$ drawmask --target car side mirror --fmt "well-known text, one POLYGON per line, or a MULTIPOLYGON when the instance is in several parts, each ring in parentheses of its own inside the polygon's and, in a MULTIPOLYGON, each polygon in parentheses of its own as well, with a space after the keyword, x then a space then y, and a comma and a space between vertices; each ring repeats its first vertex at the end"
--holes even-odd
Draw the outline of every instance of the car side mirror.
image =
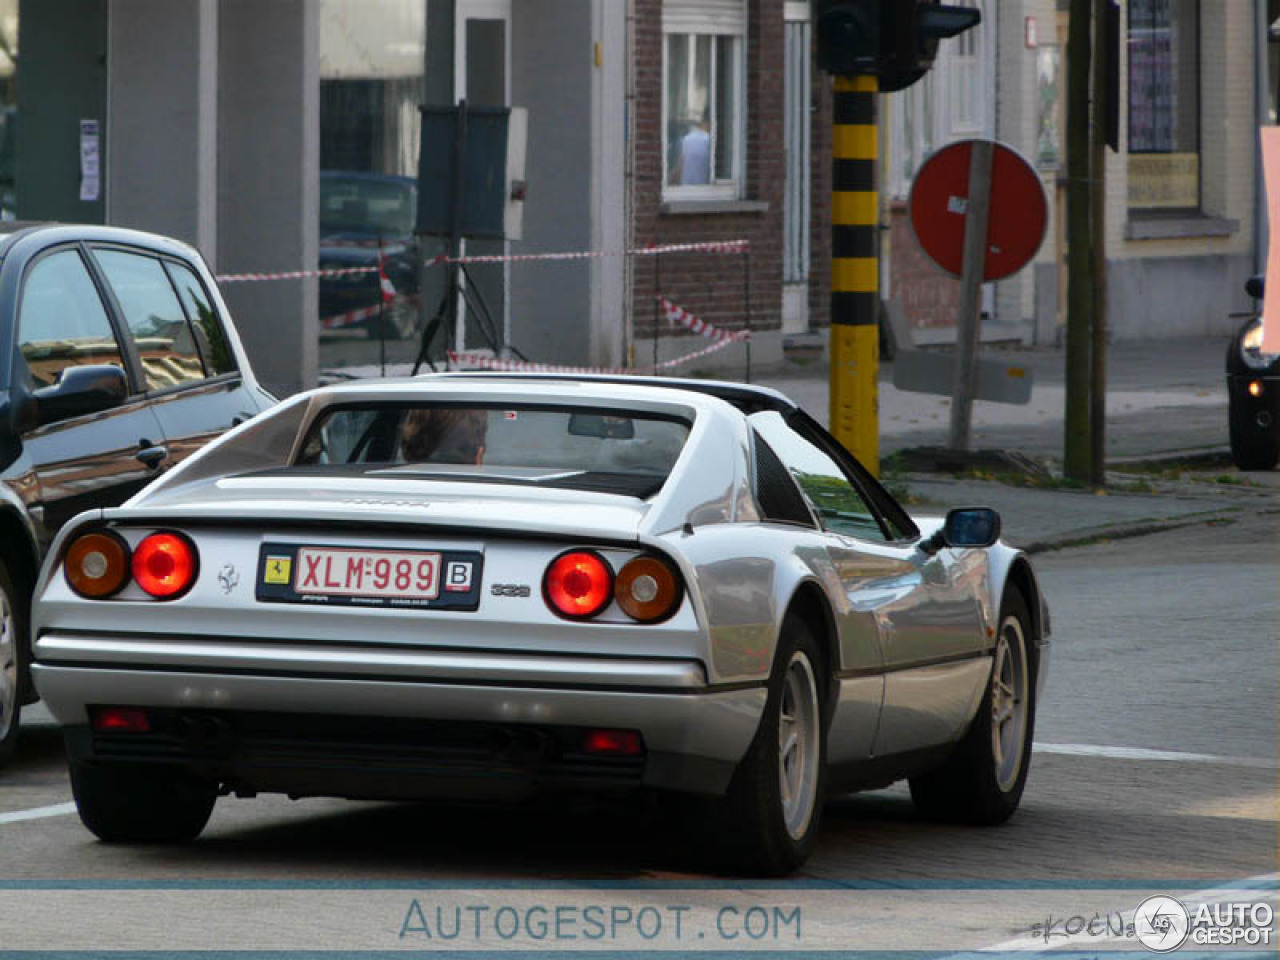
POLYGON ((1255 299, 1261 299, 1264 297, 1265 281, 1265 276, 1260 274, 1251 277, 1246 281, 1245 286, 1246 293, 1251 297, 1255 299))
POLYGON ((992 508, 975 507, 951 509, 948 513, 941 529, 920 544, 920 548, 930 556, 945 547, 964 548, 984 548, 992 546, 999 538, 1001 530, 1000 515, 992 508))
POLYGON ((97 412, 119 406, 127 399, 128 389, 124 371, 113 365, 86 365, 65 368, 55 384, 36 390, 33 395, 36 402, 38 423, 42 425, 97 412))

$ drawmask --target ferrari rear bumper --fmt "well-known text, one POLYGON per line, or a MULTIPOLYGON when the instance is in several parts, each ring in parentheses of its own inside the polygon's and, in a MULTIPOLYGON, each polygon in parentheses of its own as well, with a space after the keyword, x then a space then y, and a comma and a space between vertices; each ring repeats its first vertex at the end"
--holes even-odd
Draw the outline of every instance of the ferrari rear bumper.
POLYGON ((173 639, 46 634, 38 640, 33 675, 42 699, 65 729, 73 758, 100 763, 168 763, 245 791, 393 798, 473 792, 479 781, 517 786, 646 786, 709 794, 721 794, 756 732, 767 694, 763 685, 710 688, 698 661, 336 647, 173 639), (141 707, 153 716, 152 729, 144 734, 91 732, 90 709, 95 706, 141 707), (639 731, 643 753, 628 757, 589 756, 580 749, 586 732, 597 729, 639 731))

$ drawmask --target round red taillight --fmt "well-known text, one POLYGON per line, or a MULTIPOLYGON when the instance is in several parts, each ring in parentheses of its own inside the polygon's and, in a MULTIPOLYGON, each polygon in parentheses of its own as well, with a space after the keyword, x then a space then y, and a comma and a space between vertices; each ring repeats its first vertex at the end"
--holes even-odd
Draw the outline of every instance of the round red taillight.
POLYGON ((127 544, 116 534, 104 531, 96 531, 76 537, 68 546, 64 555, 64 573, 68 583, 77 594, 92 599, 103 599, 117 592, 128 582, 130 568, 129 550, 127 544))
POLYGON ((549 566, 544 577, 544 596, 551 609, 562 616, 577 619, 595 616, 607 606, 613 596, 613 573, 606 560, 592 551, 575 550, 559 555, 549 566))
POLYGON ((653 622, 667 618, 674 612, 681 598, 680 582, 675 572, 668 563, 654 556, 644 555, 634 558, 626 563, 619 572, 615 584, 615 598, 622 610, 635 620, 646 622, 653 622))
POLYGON ((149 535, 137 545, 132 557, 132 571, 134 579, 143 590, 152 596, 161 599, 173 599, 186 592, 195 581, 198 568, 198 560, 195 547, 188 538, 181 534, 169 532, 158 532, 149 535))

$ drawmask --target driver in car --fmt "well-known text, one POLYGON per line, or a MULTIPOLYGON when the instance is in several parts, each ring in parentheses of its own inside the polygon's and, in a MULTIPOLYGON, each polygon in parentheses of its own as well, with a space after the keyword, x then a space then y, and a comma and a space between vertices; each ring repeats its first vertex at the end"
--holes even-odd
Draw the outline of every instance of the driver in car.
POLYGON ((401 452, 404 462, 425 462, 481 465, 484 457, 488 418, 486 410, 446 407, 416 409, 407 414, 401 427, 401 452))

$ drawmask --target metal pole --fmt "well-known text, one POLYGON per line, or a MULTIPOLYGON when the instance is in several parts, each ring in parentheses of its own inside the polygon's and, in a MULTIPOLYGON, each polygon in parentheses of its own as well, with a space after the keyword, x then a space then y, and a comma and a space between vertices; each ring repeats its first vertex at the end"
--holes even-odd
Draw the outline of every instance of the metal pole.
POLYGON ((834 83, 832 209, 832 277, 830 307, 830 423, 833 436, 872 473, 879 473, 878 413, 879 209, 876 172, 878 153, 877 106, 878 78, 868 76, 837 77, 834 83))
POLYGON ((752 340, 750 335, 752 331, 751 287, 750 246, 744 247, 743 256, 744 286, 744 311, 745 329, 748 335, 745 341, 746 357, 745 382, 751 383, 752 340))
POLYGON ((660 268, 661 254, 654 254, 654 298, 653 302, 654 316, 653 345, 653 373, 658 374, 660 325, 662 310, 657 298, 661 295, 661 273, 660 268))
POLYGON ((980 315, 982 286, 986 259, 992 173, 993 143, 986 139, 972 141, 963 251, 961 306, 957 335, 957 352, 950 425, 949 445, 952 450, 965 451, 969 450, 972 404, 976 392, 977 360, 981 321, 980 315))
POLYGON ((1093 91, 1091 143, 1091 230, 1093 271, 1090 370, 1089 418, 1091 443, 1089 469, 1091 486, 1099 488, 1106 485, 1106 383, 1107 331, 1106 301, 1107 295, 1106 242, 1106 138, 1104 107, 1109 51, 1113 48, 1108 35, 1108 0, 1094 0, 1094 26, 1093 91))

